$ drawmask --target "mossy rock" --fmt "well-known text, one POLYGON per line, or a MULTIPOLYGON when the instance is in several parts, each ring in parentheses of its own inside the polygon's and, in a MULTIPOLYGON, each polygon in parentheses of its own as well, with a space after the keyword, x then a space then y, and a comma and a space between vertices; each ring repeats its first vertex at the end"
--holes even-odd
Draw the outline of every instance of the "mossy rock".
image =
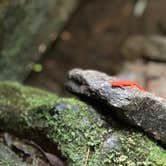
POLYGON ((54 41, 55 41, 61 30, 70 17, 72 13, 76 8, 78 4, 79 0, 33 0, 35 1, 27 0, 0 0, 0 34, 1 38, 0 45, 0 80, 6 80, 23 81, 32 69, 35 69, 35 62, 38 61, 41 56, 50 45, 54 41))
POLYGON ((100 114, 98 114, 96 110, 82 102, 72 98, 60 98, 53 94, 48 92, 25 86, 23 86, 17 83, 7 82, 0 82, 0 129, 6 131, 13 133, 16 135, 24 137, 27 139, 32 138, 38 142, 41 136, 41 132, 51 143, 53 148, 57 149, 61 152, 59 156, 66 160, 65 161, 66 165, 81 165, 96 166, 115 165, 137 166, 137 165, 162 166, 166 165, 166 151, 155 143, 142 133, 126 127, 116 127, 118 126, 117 122, 112 120, 113 124, 108 124, 100 114))

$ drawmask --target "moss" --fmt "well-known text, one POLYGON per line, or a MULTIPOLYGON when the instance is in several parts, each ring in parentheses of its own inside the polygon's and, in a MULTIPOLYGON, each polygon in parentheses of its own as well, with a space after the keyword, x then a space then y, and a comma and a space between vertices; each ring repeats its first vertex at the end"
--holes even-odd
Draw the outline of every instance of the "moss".
POLYGON ((117 132, 121 141, 121 145, 120 149, 112 151, 110 157, 109 163, 110 161, 118 165, 125 165, 129 166, 129 165, 133 166, 137 165, 154 166, 165 166, 166 164, 166 154, 164 149, 158 146, 153 142, 147 138, 147 136, 141 133, 139 133, 131 129, 128 131, 123 131, 117 132))
POLYGON ((147 159, 147 160, 153 162, 151 163, 155 163, 154 166, 155 164, 158 165, 165 166, 166 164, 166 153, 164 149, 162 149, 159 147, 153 142, 151 142, 150 151, 149 155, 147 159))
MULTIPOLYGON (((107 130, 102 122, 97 122, 97 120, 95 116, 91 113, 87 111, 87 106, 81 103, 79 108, 81 109, 77 110, 69 110, 65 109, 59 113, 52 116, 49 114, 46 115, 46 118, 49 122, 49 126, 51 129, 48 133, 48 137, 60 145, 60 148, 62 152, 62 154, 68 158, 68 163, 76 163, 76 165, 83 165, 85 161, 87 154, 88 148, 94 149, 94 151, 100 147, 103 137, 107 134, 107 130)), ((65 100, 66 103, 71 103, 71 99, 69 101, 65 100)), ((92 152, 91 157, 96 153, 92 152)), ((76 102, 78 106, 78 104, 80 102, 76 102)))
POLYGON ((21 84, 6 82, 0 83, 0 128, 4 130, 11 131, 18 135, 21 133, 22 135, 27 136, 26 132, 28 132, 28 136, 38 134, 38 131, 42 132, 50 141, 53 145, 61 151, 62 156, 65 156, 67 165, 82 165, 84 164, 90 166, 115 165, 124 165, 128 166, 145 165, 164 166, 166 162, 166 155, 165 150, 160 147, 153 142, 145 135, 131 129, 125 128, 120 129, 107 123, 90 107, 84 103, 74 99, 59 98, 55 95, 51 93, 33 88, 20 85, 21 84), (107 142, 108 146, 104 146, 107 142))
POLYGON ((0 83, 0 89, 1 97, 0 104, 3 105, 4 103, 5 107, 7 103, 7 105, 11 105, 27 111, 33 109, 31 108, 40 107, 41 105, 45 105, 47 104, 50 108, 50 105, 53 105, 58 98, 57 96, 51 93, 47 92, 43 90, 39 90, 39 89, 26 86, 22 86, 21 84, 14 82, 4 82, 0 83), (5 98, 2 98, 2 96, 5 96, 5 98))
POLYGON ((30 87, 24 87, 17 83, 14 83, 4 82, 0 84, 0 108, 1 106, 0 113, 1 119, 3 119, 3 124, 6 124, 5 128, 11 130, 11 126, 13 131, 18 130, 19 127, 20 133, 27 129, 32 125, 33 121, 33 116, 30 115, 32 110, 36 110, 43 107, 46 109, 52 108, 57 99, 57 96, 53 94, 30 87), (15 128, 12 127, 15 126, 15 128))

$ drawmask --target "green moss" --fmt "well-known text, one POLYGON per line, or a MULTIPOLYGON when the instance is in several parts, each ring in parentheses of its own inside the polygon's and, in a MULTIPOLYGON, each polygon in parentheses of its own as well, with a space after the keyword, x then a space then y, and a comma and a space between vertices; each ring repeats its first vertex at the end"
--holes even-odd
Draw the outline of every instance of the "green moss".
POLYGON ((12 83, 12 84, 9 82, 4 82, 0 84, 0 90, 1 98, 0 103, 1 105, 10 106, 11 104, 12 108, 14 105, 13 111, 17 111, 22 110, 26 111, 26 112, 32 109, 41 107, 43 105, 50 107, 51 106, 54 104, 58 97, 55 95, 51 93, 45 91, 30 87, 23 86, 18 83, 12 83))
POLYGON ((58 147, 62 154, 66 159, 66 163, 69 165, 81 165, 86 164, 89 166, 102 166, 109 165, 114 166, 118 165, 135 166, 139 165, 160 166, 164 166, 166 162, 166 155, 165 150, 160 147, 153 142, 145 135, 139 132, 126 128, 118 129, 102 120, 100 114, 90 112, 90 107, 84 103, 79 101, 76 99, 71 99, 59 98, 54 94, 44 91, 14 83, 6 82, 2 82, 0 85, 0 128, 4 130, 11 131, 19 135, 21 133, 23 136, 26 130, 30 136, 35 134, 32 132, 38 133, 38 131, 42 132, 52 143, 58 147), (116 136, 118 140, 113 147, 109 148, 104 146, 105 142, 112 136, 116 136))
POLYGON ((47 121, 50 128, 47 137, 57 144, 61 150, 62 154, 68 159, 67 163, 74 163, 74 165, 83 165, 86 159, 87 153, 90 148, 90 152, 88 160, 88 166, 107 165, 125 165, 129 166, 144 165, 160 166, 165 164, 165 151, 150 140, 143 134, 135 131, 131 129, 123 130, 114 129, 111 125, 109 130, 108 124, 103 121, 98 121, 98 116, 88 112, 88 106, 74 99, 61 99, 56 102, 59 103, 64 103, 74 105, 76 104, 80 109, 76 111, 72 110, 64 109, 60 113, 56 114, 56 108, 55 113, 52 117, 48 112, 43 116, 47 121), (120 141, 120 145, 118 145, 118 148, 108 150, 103 147, 103 143, 106 138, 111 135, 116 135, 120 141))
POLYGON ((75 165, 83 165, 85 161, 87 153, 88 148, 92 148, 95 149, 99 148, 100 145, 102 141, 103 136, 107 133, 107 129, 104 127, 102 122, 97 123, 97 119, 94 115, 87 111, 86 106, 80 105, 80 110, 75 111, 73 110, 64 110, 59 113, 60 114, 55 114, 54 116, 50 116, 49 114, 46 115, 48 122, 49 120, 49 125, 51 129, 48 133, 48 137, 60 145, 60 149, 61 149, 63 155, 70 159, 68 162, 73 163, 78 163, 75 165))
POLYGON ((38 110, 39 108, 43 108, 47 109, 52 108, 55 103, 57 99, 57 96, 53 94, 33 88, 29 87, 24 87, 17 83, 4 82, 0 84, 0 113, 1 119, 3 119, 4 124, 6 124, 5 128, 11 130, 11 126, 13 131, 18 130, 19 127, 20 133, 26 129, 28 129, 32 125, 34 117, 30 113, 34 110, 38 110), (15 126, 15 128, 12 127, 15 126))
POLYGON ((156 165, 166 166, 166 151, 163 149, 162 149, 153 142, 151 142, 150 151, 149 155, 147 159, 148 160, 152 162, 152 163, 156 163, 153 165, 157 164, 156 165))

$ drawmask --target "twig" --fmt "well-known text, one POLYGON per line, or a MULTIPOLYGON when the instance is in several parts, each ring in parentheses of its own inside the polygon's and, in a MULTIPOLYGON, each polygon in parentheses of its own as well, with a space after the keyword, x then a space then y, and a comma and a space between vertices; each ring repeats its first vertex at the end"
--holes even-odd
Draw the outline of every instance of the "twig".
POLYGON ((90 147, 88 147, 86 156, 85 163, 84 162, 83 166, 87 166, 88 161, 90 152, 90 147))

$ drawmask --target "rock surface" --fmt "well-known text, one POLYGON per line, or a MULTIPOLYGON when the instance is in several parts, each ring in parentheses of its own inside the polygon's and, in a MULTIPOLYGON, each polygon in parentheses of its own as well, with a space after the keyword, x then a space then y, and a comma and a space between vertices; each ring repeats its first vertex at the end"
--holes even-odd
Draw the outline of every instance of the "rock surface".
POLYGON ((163 98, 166 99, 166 90, 165 86, 166 80, 166 66, 164 63, 148 62, 145 63, 141 61, 138 61, 134 62, 126 62, 122 70, 117 76, 118 79, 125 80, 131 80, 135 81, 141 85, 148 91, 155 94, 155 95, 163 98))
POLYGON ((117 79, 114 77, 112 77, 105 74, 97 71, 90 70, 72 69, 68 74, 68 80, 66 86, 70 91, 82 97, 87 97, 95 101, 99 101, 107 106, 111 113, 112 111, 116 116, 124 120, 130 124, 141 128, 142 129, 147 132, 156 139, 161 141, 162 144, 166 144, 166 100, 163 99, 145 91, 141 91, 135 87, 131 89, 127 87, 123 89, 119 87, 112 87, 110 82, 117 79))
POLYGON ((130 37, 124 44, 122 48, 122 52, 124 56, 130 59, 135 59, 136 57, 140 57, 142 56, 147 59, 157 61, 166 62, 166 38, 162 36, 132 36, 134 37, 130 37))
POLYGON ((30 166, 29 164, 25 163, 23 163, 19 157, 8 147, 4 145, 1 143, 0 144, 0 165, 3 166, 30 166))
POLYGON ((147 69, 146 73, 147 79, 147 87, 148 91, 152 92, 161 97, 165 99, 166 99, 166 65, 163 63, 155 63, 151 62, 146 65, 147 69))
POLYGON ((44 1, 38 0, 33 1, 25 0, 22 1, 18 0, 3 0, 0 5, 0 34, 1 38, 0 45, 0 80, 12 80, 23 81, 30 71, 34 67, 34 63, 39 59, 49 46, 51 42, 55 41, 60 31, 64 26, 73 11, 76 7, 79 1, 75 0, 48 0, 44 1))

